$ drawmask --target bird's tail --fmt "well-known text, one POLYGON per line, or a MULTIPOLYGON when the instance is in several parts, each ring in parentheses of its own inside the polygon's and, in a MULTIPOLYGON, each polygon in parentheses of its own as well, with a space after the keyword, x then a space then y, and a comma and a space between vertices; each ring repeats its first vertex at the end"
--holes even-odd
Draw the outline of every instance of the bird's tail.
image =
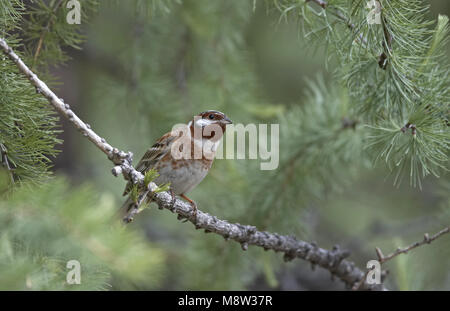
POLYGON ((117 214, 121 216, 118 217, 121 217, 123 222, 126 223, 128 223, 132 221, 133 219, 133 213, 130 212, 133 210, 137 210, 138 206, 137 205, 132 199, 129 195, 128 197, 121 207, 118 211, 117 214))
POLYGON ((135 203, 131 198, 129 195, 128 197, 121 207, 120 209, 123 213, 127 213, 133 206, 135 203))
POLYGON ((148 200, 147 193, 142 193, 138 198, 138 202, 140 202, 140 204, 136 203, 131 197, 132 196, 128 196, 127 200, 125 201, 119 211, 122 216, 123 221, 127 223, 132 221, 135 214, 139 213, 139 205, 146 202, 150 202, 148 200))

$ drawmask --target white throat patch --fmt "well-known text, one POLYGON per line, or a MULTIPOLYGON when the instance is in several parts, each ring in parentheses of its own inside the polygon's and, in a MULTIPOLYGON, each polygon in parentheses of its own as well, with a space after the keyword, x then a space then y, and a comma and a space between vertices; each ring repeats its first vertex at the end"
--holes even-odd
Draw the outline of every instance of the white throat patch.
POLYGON ((199 119, 195 121, 195 126, 200 127, 200 128, 203 127, 210 125, 214 123, 213 120, 206 119, 200 118, 199 119))

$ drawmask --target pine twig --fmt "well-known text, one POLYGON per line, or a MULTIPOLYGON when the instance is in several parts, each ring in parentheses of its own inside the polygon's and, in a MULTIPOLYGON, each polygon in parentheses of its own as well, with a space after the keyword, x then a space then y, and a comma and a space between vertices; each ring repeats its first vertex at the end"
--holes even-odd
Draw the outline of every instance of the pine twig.
POLYGON ((440 237, 448 233, 450 233, 450 227, 447 227, 430 237, 428 233, 424 233, 424 238, 422 241, 416 242, 404 248, 399 248, 394 252, 386 256, 384 256, 380 248, 376 246, 376 251, 379 263, 381 264, 386 262, 401 254, 406 254, 411 250, 420 246, 427 244, 429 244, 440 237))
POLYGON ((3 143, 0 143, 0 149, 1 157, 1 161, 5 168, 7 169, 10 176, 11 182, 13 183, 15 182, 14 177, 13 170, 10 165, 9 162, 7 154, 7 149, 3 143))
POLYGON ((33 60, 32 68, 34 68, 35 65, 38 57, 40 53, 43 43, 44 38, 47 32, 49 32, 49 28, 50 28, 54 21, 53 14, 57 13, 56 12, 59 8, 62 3, 62 0, 59 0, 58 2, 52 10, 51 15, 49 19, 40 36, 36 50, 34 55, 33 60))
POLYGON ((372 268, 368 269, 367 270, 365 273, 363 278, 358 282, 356 282, 352 288, 353 291, 357 291, 362 289, 364 284, 364 281, 367 280, 367 277, 370 271, 371 271, 376 268, 375 267, 374 265, 372 268))
MULTIPOLYGON (((167 192, 152 192, 158 187, 151 181, 148 186, 148 191, 160 209, 167 209, 178 214, 178 219, 186 219, 193 223, 197 229, 204 229, 206 233, 213 232, 221 236, 226 240, 233 240, 241 244, 243 250, 247 250, 249 245, 255 245, 267 250, 284 253, 284 259, 287 261, 297 258, 303 259, 311 263, 313 267, 317 265, 329 271, 332 275, 337 277, 350 288, 364 279, 365 273, 352 262, 344 259, 349 256, 349 251, 343 251, 337 245, 331 250, 320 248, 316 244, 298 240, 293 236, 281 235, 264 231, 258 231, 254 226, 231 223, 225 220, 221 220, 216 217, 198 210, 196 216, 191 205, 179 199, 173 200, 171 195, 167 192)), ((111 146, 106 141, 98 135, 74 113, 70 110, 70 106, 66 104, 51 91, 46 84, 37 77, 8 45, 4 39, 0 38, 0 47, 3 51, 17 66, 22 73, 29 78, 31 84, 35 86, 37 91, 47 98, 49 102, 60 114, 66 118, 86 137, 108 156, 115 166, 112 170, 114 176, 122 175, 126 180, 130 180, 140 188, 144 188, 144 175, 136 170, 132 165, 132 152, 127 153, 111 146)), ((369 284, 365 281, 360 288, 370 290, 386 290, 382 284, 369 284)), ((136 210, 132 209, 127 216, 131 213, 135 214, 136 210)))
POLYGON ((392 40, 393 40, 392 36, 389 32, 387 22, 385 17, 383 14, 384 7, 381 13, 381 22, 382 24, 384 41, 382 42, 383 50, 384 50, 379 57, 379 61, 378 63, 380 68, 384 70, 386 70, 388 63, 388 58, 391 56, 392 52, 392 40))
POLYGON ((317 4, 323 8, 324 10, 327 6, 328 4, 326 1, 322 0, 306 0, 306 2, 313 2, 317 4))
MULTIPOLYGON (((329 11, 333 15, 340 20, 345 23, 348 28, 353 31, 356 31, 356 25, 340 11, 336 9, 333 11, 329 9, 328 2, 324 0, 306 0, 306 2, 313 2, 322 7, 322 9, 329 11)), ((368 43, 367 40, 362 33, 359 33, 359 39, 363 47, 366 47, 368 43)))

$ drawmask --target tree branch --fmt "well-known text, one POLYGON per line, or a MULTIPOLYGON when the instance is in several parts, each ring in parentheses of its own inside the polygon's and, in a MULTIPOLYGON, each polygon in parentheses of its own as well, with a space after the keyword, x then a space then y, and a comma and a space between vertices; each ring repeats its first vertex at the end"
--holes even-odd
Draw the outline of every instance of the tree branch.
MULTIPOLYGON (((158 187, 151 181, 146 189, 137 200, 142 201, 148 196, 157 204, 160 209, 167 209, 178 214, 178 219, 185 219, 193 223, 197 229, 204 229, 206 233, 213 232, 223 237, 227 240, 231 239, 241 244, 242 250, 247 250, 249 245, 255 245, 267 250, 284 253, 284 259, 288 261, 298 257, 311 263, 313 267, 317 265, 329 271, 332 275, 337 277, 350 288, 358 284, 358 288, 370 290, 386 290, 382 284, 368 284, 365 279, 363 284, 359 284, 366 274, 352 262, 344 259, 349 256, 349 251, 343 251, 337 245, 331 250, 320 248, 316 244, 298 240, 293 236, 281 235, 264 231, 259 231, 253 226, 229 222, 198 210, 196 217, 190 204, 178 199, 173 200, 171 195, 167 192, 152 192, 158 187)), ((143 175, 132 166, 132 152, 127 153, 114 148, 92 130, 89 125, 84 122, 70 110, 70 106, 64 103, 62 99, 57 97, 23 62, 15 52, 9 47, 4 39, 0 38, 0 46, 5 54, 14 62, 23 74, 29 78, 31 84, 35 86, 37 91, 47 98, 49 102, 60 114, 66 118, 85 136, 101 150, 116 165, 112 170, 113 176, 123 175, 126 180, 130 180, 141 188, 145 188, 143 175)), ((132 218, 139 211, 135 208, 130 211, 127 217, 132 218)))
MULTIPOLYGON (((328 2, 324 0, 306 0, 306 2, 311 2, 315 3, 321 7, 325 10, 328 9, 328 11, 332 14, 337 18, 344 22, 349 29, 353 31, 356 31, 356 26, 355 24, 351 22, 350 18, 348 18, 340 11, 336 8, 333 8, 336 10, 334 11, 329 10, 328 2)), ((359 39, 363 47, 366 47, 368 43, 367 40, 362 33, 359 33, 359 39)))
POLYGON ((33 59, 33 63, 32 67, 34 70, 34 64, 35 66, 38 57, 41 50, 44 38, 46 34, 46 33, 50 31, 50 29, 49 29, 54 21, 54 15, 59 8, 62 3, 62 0, 60 0, 56 3, 55 7, 51 9, 50 15, 49 19, 40 36, 36 50, 33 59))
POLYGON ((13 184, 14 184, 15 181, 14 178, 13 170, 10 165, 9 162, 7 154, 7 149, 3 143, 0 143, 0 147, 1 161, 3 165, 7 170, 10 176, 10 179, 13 184))
POLYGON ((306 0, 306 2, 313 2, 319 5, 320 6, 324 9, 326 8, 328 4, 327 3, 326 1, 322 0, 306 0))
POLYGON ((378 258, 378 259, 381 264, 386 262, 403 253, 406 254, 411 250, 418 247, 422 245, 429 244, 433 241, 447 233, 450 233, 450 227, 446 227, 434 235, 430 237, 428 233, 424 233, 424 238, 421 242, 416 242, 404 248, 399 248, 394 252, 386 256, 384 256, 380 248, 376 247, 376 251, 378 258))

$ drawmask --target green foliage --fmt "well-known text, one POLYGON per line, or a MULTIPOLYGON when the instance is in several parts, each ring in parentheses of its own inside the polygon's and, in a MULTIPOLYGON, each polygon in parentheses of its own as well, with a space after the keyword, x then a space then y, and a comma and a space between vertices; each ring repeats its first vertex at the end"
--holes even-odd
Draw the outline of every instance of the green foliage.
MULTIPOLYGON (((347 93, 338 88, 326 86, 321 79, 314 83, 310 83, 303 106, 295 106, 279 118, 280 130, 280 164, 277 170, 264 172, 266 181, 262 183, 252 179, 250 185, 257 185, 258 189, 250 202, 250 213, 247 213, 248 221, 267 228, 287 233, 294 232, 300 228, 300 220, 295 216, 302 207, 314 200, 321 199, 325 194, 335 190, 342 190, 352 181, 352 177, 363 164, 367 156, 364 151, 364 139, 367 132, 359 123, 352 111, 347 93), (342 170, 347 171, 344 175, 342 170)), ((260 178, 261 172, 247 175, 260 178)))
MULTIPOLYGON (((201 209, 222 218, 285 234, 307 235, 326 248, 338 243, 352 251, 352 259, 362 263, 374 258, 373 248, 380 245, 385 252, 423 236, 423 216, 435 217, 440 225, 448 225, 448 188, 439 199, 434 194, 434 179, 423 180, 428 174, 448 179, 449 115, 449 79, 445 45, 448 38, 448 17, 440 16, 435 27, 428 20, 426 7, 418 0, 383 1, 382 25, 367 25, 366 1, 329 0, 325 11, 311 0, 236 1, 184 0, 82 1, 82 26, 65 24, 66 7, 57 0, 24 2, 17 0, 0 2, 0 33, 45 82, 55 80, 48 73, 50 66, 68 61, 67 48, 79 49, 87 39, 87 50, 77 53, 70 75, 78 81, 70 89, 79 96, 76 111, 114 146, 139 154, 176 123, 186 122, 201 110, 216 109, 226 112, 235 123, 280 123, 280 165, 276 171, 259 171, 260 160, 217 160, 205 180, 190 195, 201 209), (395 190, 381 182, 386 172, 370 168, 370 162, 385 162, 399 187, 395 190), (423 187, 421 194, 400 184, 403 175, 409 175, 412 184, 423 187), (312 78, 324 63, 334 76, 324 74, 324 80, 312 78), (299 26, 305 39, 298 35, 299 26)), ((296 281, 295 271, 287 282, 279 272, 287 267, 278 254, 251 247, 247 252, 214 234, 207 235, 175 221, 173 213, 145 209, 128 228, 123 228, 114 219, 124 181, 110 179, 111 164, 77 132, 68 130, 62 167, 75 179, 94 181, 101 194, 89 187, 73 187, 59 178, 40 187, 20 186, 11 197, 2 197, 0 204, 0 287, 12 289, 121 289, 125 288, 216 289, 281 288, 296 281), (82 285, 74 287, 64 284, 68 259, 79 259, 82 265, 82 285), (161 241, 157 249, 151 241, 161 241), (145 227, 145 236, 137 227, 145 227)), ((0 57, 0 137, 16 180, 39 180, 48 175, 48 167, 55 152, 57 120, 45 100, 22 78, 13 64, 0 57)), ((388 279, 390 288, 413 289, 446 288, 445 238, 437 248, 432 245, 400 259, 389 267, 396 271, 388 279), (424 270, 425 272, 410 276, 410 271, 424 270)), ((322 288, 301 272, 299 289, 314 283, 315 289, 329 288, 329 276, 322 288)), ((292 272, 304 267, 304 261, 290 263, 292 272)), ((152 170, 145 175, 146 185, 157 176, 152 170)), ((166 191, 168 185, 161 185, 157 191, 166 191)), ((130 193, 137 199, 137 187, 130 193)))
POLYGON ((85 186, 75 188, 69 186, 68 182, 61 178, 57 178, 43 186, 24 185, 8 196, 4 195, 6 173, 1 171, 1 180, 0 223, 2 234, 0 241, 0 285, 2 289, 15 290, 87 290, 110 289, 112 279, 120 279, 112 285, 125 288, 145 285, 148 289, 158 284, 164 270, 164 253, 145 241, 142 232, 123 227, 116 212, 116 207, 111 197, 105 194, 99 196, 91 187, 85 186), (66 263, 73 258, 81 263, 81 285, 69 285, 65 282, 67 272, 66 263))
MULTIPOLYGON (((155 17, 159 13, 166 14, 170 13, 174 6, 174 5, 178 5, 182 3, 182 0, 135 0, 127 2, 133 9, 135 16, 142 18, 151 18, 155 17)), ((119 5, 120 0, 109 1, 115 6, 119 5)))
MULTIPOLYGON (((138 25, 129 18, 134 15, 133 6, 102 7, 93 27, 88 34, 90 45, 98 54, 88 65, 95 64, 95 70, 85 69, 86 88, 91 90, 88 102, 91 121, 125 147, 136 152, 143 151, 174 124, 187 121, 195 114, 206 109, 217 109, 226 112, 235 123, 280 123, 280 167, 275 171, 259 171, 259 160, 216 160, 207 177, 189 196, 198 203, 199 208, 222 218, 281 233, 314 236, 326 235, 325 245, 331 247, 330 241, 339 242, 334 236, 333 219, 314 234, 308 217, 312 206, 315 210, 344 191, 350 199, 355 186, 353 176, 361 174, 383 151, 387 144, 373 139, 383 124, 396 119, 396 132, 410 144, 411 128, 404 134, 401 130, 411 118, 424 132, 439 134, 437 140, 441 141, 446 132, 439 133, 442 123, 430 124, 442 111, 441 107, 434 112, 428 106, 429 118, 424 118, 419 109, 428 105, 406 106, 402 114, 397 110, 408 101, 393 98, 402 96, 392 81, 399 78, 379 67, 378 58, 382 51, 382 44, 371 38, 372 51, 352 42, 356 35, 340 19, 325 13, 312 2, 296 1, 277 1, 277 5, 291 3, 290 13, 301 13, 298 24, 287 15, 288 26, 303 26, 308 40, 316 39, 315 50, 296 44, 301 38, 292 36, 281 42, 274 39, 284 35, 282 26, 274 23, 281 15, 268 10, 262 1, 196 1, 173 2, 170 14, 154 14, 150 20, 139 14, 138 25), (320 52, 325 47, 329 53, 326 58, 331 69, 337 67, 334 80, 325 82, 311 78, 324 60, 320 52), (108 122, 98 124, 107 106, 116 112, 108 116, 108 122), (109 122, 126 124, 127 131, 108 127, 109 122), (385 106, 385 86, 393 100, 385 106), (292 92, 289 96, 272 96, 276 91, 285 93, 292 92), (122 18, 111 21, 118 11, 123 12, 122 18), (272 31, 272 36, 264 37, 264 31, 272 31), (302 83, 308 86, 305 93, 302 83)), ((224 242, 222 238, 200 232, 174 222, 173 215, 147 210, 136 219, 150 231, 165 230, 170 238, 163 238, 172 254, 169 265, 174 267, 172 289, 238 289, 251 288, 254 280, 262 274, 274 285, 273 277, 284 265, 278 255, 252 248, 244 254, 239 246, 224 242)), ((348 199, 336 208, 332 205, 322 213, 327 214, 332 210, 344 228, 335 231, 350 231, 341 239, 353 241, 358 220, 352 217, 359 211, 368 215, 365 224, 370 228, 372 215, 361 207, 367 205, 364 197, 354 201, 348 199), (339 212, 349 205, 356 207, 348 213, 339 212)), ((384 193, 378 193, 370 207, 379 213, 397 210, 395 196, 384 199, 384 193)), ((428 169, 437 173, 445 167, 437 151, 432 157, 421 157, 428 169)), ((329 1, 332 11, 350 15, 346 1, 329 1), (341 3, 341 10, 332 9, 341 3)), ((89 161, 102 172, 108 169, 108 163, 93 155, 89 161)), ((416 137, 431 145, 434 136, 417 131, 416 137)), ((360 3, 358 19, 351 21, 365 23, 365 3, 360 3)), ((109 176, 104 177, 101 173, 97 180, 107 187, 112 187, 109 176)), ((382 40, 380 28, 365 26, 370 29, 382 40)), ((418 154, 408 153, 404 161, 408 163, 418 154)), ((432 85, 443 87, 446 82, 439 80, 432 85)), ((445 151, 445 143, 433 146, 445 151)), ((442 52, 443 43, 436 44, 442 52)), ((377 174, 374 180, 381 183, 377 174)), ((275 1, 265 1, 271 6, 275 1)))
POLYGON ((412 185, 421 187, 421 180, 427 175, 432 174, 439 178, 439 170, 448 170, 448 154, 450 146, 450 142, 448 132, 443 128, 447 126, 442 124, 441 116, 441 111, 429 106, 423 105, 416 107, 417 111, 411 113, 407 126, 403 125, 406 118, 400 119, 383 120, 376 126, 372 127, 372 133, 369 137, 370 141, 368 145, 372 152, 377 155, 376 160, 384 159, 392 173, 396 171, 395 180, 396 185, 400 183, 402 175, 405 171, 409 173, 410 180, 412 185))
MULTIPOLYGON (((145 173, 144 179, 144 183, 145 187, 148 187, 149 183, 156 179, 159 175, 159 174, 155 169, 151 169, 145 173)), ((156 192, 161 192, 168 191, 170 187, 170 183, 167 183, 160 185, 153 191, 156 192)))
POLYGON ((133 185, 132 189, 131 187, 130 196, 131 200, 136 203, 138 200, 139 192, 138 185, 133 185))
POLYGON ((196 113, 209 109, 223 110, 227 107, 242 108, 241 116, 243 121, 250 113, 247 109, 257 101, 250 95, 254 90, 255 84, 254 77, 249 74, 251 67, 245 56, 235 52, 245 45, 243 35, 239 32, 240 27, 245 27, 250 12, 249 4, 245 1, 184 1, 180 4, 174 3, 170 14, 158 14, 149 20, 139 19, 140 24, 146 27, 137 27, 125 19, 116 19, 114 29, 123 40, 116 43, 115 38, 105 35, 110 30, 104 25, 110 25, 109 21, 116 16, 119 10, 133 15, 133 7, 121 3, 120 7, 105 6, 99 10, 100 15, 90 34, 91 41, 98 53, 99 69, 107 69, 110 64, 103 64, 100 59, 113 59, 114 67, 118 69, 110 75, 103 76, 96 73, 97 77, 93 82, 96 86, 95 100, 116 107, 127 103, 128 111, 135 112, 142 117, 152 118, 148 125, 154 139, 158 138, 160 128, 168 132, 173 124, 188 121, 193 115, 191 111, 194 107, 196 113), (236 19, 220 19, 223 11, 229 11, 236 19), (245 85, 248 91, 238 93, 233 90, 245 85), (114 92, 112 97, 104 98, 104 92, 114 92), (209 70, 220 66, 224 70, 209 70), (230 38, 229 33, 235 33, 230 38))
POLYGON ((51 165, 51 158, 59 151, 54 147, 62 141, 57 138, 59 131, 56 126, 58 119, 56 114, 49 105, 46 99, 36 92, 29 82, 18 70, 14 63, 4 57, 0 59, 0 66, 2 70, 0 74, 0 142, 4 147, 14 181, 30 180, 39 181, 50 174, 49 169, 51 165))
POLYGON ((168 191, 170 188, 170 183, 167 183, 163 184, 157 187, 154 192, 161 192, 168 191))
POLYGON ((18 28, 18 23, 21 17, 21 13, 24 9, 24 6, 21 0, 13 0, 11 1, 2 1, 0 4, 0 28, 2 37, 4 37, 7 31, 18 28))
POLYGON ((449 181, 448 178, 442 180, 439 187, 437 192, 439 195, 442 201, 440 205, 440 207, 442 214, 440 218, 440 220, 441 224, 445 226, 446 224, 450 223, 450 194, 449 196, 450 190, 450 179, 449 181))
POLYGON ((159 173, 154 169, 150 169, 152 170, 149 170, 145 173, 144 180, 145 187, 148 187, 149 183, 151 182, 159 176, 159 173))
POLYGON ((445 57, 444 48, 448 38, 448 17, 439 16, 435 29, 429 28, 433 23, 425 18, 429 8, 419 0, 380 1, 382 8, 380 15, 381 24, 369 24, 367 17, 369 12, 365 1, 351 1, 343 0, 329 1, 325 11, 309 1, 294 1, 286 0, 273 2, 284 18, 296 17, 300 20, 304 36, 321 45, 325 42, 329 55, 334 55, 339 63, 336 76, 344 82, 348 88, 352 104, 359 112, 358 117, 375 129, 372 144, 377 146, 375 159, 382 158, 393 171, 396 177, 394 182, 399 183, 404 173, 408 172, 412 185, 420 185, 420 179, 429 174, 438 175, 448 163, 448 148, 450 133, 448 125, 449 93, 450 80, 448 59, 445 57), (419 138, 393 139, 393 134, 396 138, 406 124, 414 124, 419 138))
POLYGON ((226 289, 233 290, 244 290, 246 284, 250 282, 260 270, 260 260, 253 260, 253 258, 262 258, 261 254, 262 250, 251 251, 247 254, 242 252, 240 245, 235 243, 227 243, 225 248, 223 244, 224 242, 220 236, 202 236, 202 239, 191 239, 190 243, 182 251, 178 258, 180 263, 178 269, 182 270, 185 275, 178 287, 190 290, 210 289, 208 290, 222 290, 226 289), (203 249, 206 245, 208 247, 207 254, 203 249), (201 262, 201 267, 192 268, 201 262), (229 265, 233 262, 238 265, 229 265))
MULTIPOLYGON (((5 151, 14 181, 32 180, 36 182, 41 181, 50 174, 51 161, 58 151, 55 146, 63 141, 56 137, 60 131, 57 127, 58 118, 46 99, 35 90, 17 68, 18 67, 3 55, 0 59, 0 143, 5 151)), ((28 65, 44 69, 39 78, 46 80, 51 79, 47 73, 48 65, 60 64, 68 59, 62 48, 68 46, 78 49, 83 37, 79 32, 79 27, 67 24, 66 19, 67 9, 61 1, 34 1, 27 9, 22 1, 3 1, 0 5, 0 34, 28 65)), ((96 1, 84 1, 82 10, 84 19, 95 7, 96 1)))
MULTIPOLYGON (((144 187, 140 187, 136 184, 132 186, 130 192, 129 190, 129 195, 132 201, 136 203, 139 201, 139 197, 142 193, 143 189, 147 189, 150 183, 151 182, 159 176, 159 173, 154 169, 150 169, 152 170, 147 171, 144 176, 144 187)), ((157 186, 154 192, 159 192, 168 191, 170 187, 170 183, 166 183, 161 185, 157 186)), ((140 207, 144 208, 144 205, 140 207)))
MULTIPOLYGON (((32 6, 28 7, 21 28, 25 35, 25 49, 32 60, 30 65, 34 68, 46 69, 50 65, 65 63, 69 59, 63 48, 68 47, 80 49, 81 45, 84 40, 84 36, 80 32, 80 26, 67 23, 66 17, 70 9, 66 7, 66 1, 56 0, 49 1, 37 0, 32 6)), ((98 4, 98 0, 85 0, 80 2, 81 23, 87 23, 90 15, 94 13, 98 4)))

